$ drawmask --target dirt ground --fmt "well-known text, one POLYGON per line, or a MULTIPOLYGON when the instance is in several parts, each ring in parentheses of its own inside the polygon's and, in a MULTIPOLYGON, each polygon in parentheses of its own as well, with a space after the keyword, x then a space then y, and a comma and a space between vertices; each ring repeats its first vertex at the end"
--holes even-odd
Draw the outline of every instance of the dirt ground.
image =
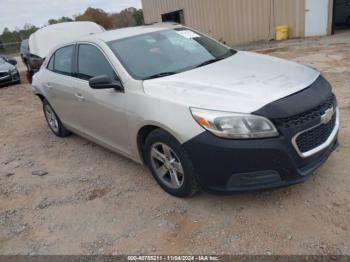
POLYGON ((304 40, 295 40, 252 47, 263 53, 289 59, 316 67, 330 80, 338 97, 341 115, 340 147, 320 169, 305 183, 293 187, 258 193, 223 196, 201 193, 190 199, 177 199, 163 192, 145 168, 135 163, 75 135, 65 139, 56 138, 49 130, 44 120, 40 101, 32 95, 28 83, 0 89, 0 254, 191 254, 350 254, 350 71, 350 32, 344 32, 334 36, 304 40), (47 170, 48 174, 44 176, 32 176, 34 170, 47 170))

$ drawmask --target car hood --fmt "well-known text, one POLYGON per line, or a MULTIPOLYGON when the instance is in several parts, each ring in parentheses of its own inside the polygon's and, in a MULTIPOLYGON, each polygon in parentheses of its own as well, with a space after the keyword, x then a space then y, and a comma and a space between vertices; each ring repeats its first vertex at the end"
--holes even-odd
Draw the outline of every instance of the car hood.
POLYGON ((78 22, 68 22, 51 25, 42 28, 31 34, 29 40, 28 39, 30 53, 37 56, 41 58, 45 58, 50 52, 54 48, 59 45, 75 41, 80 37, 103 32, 106 30, 94 22, 80 21, 78 22))
POLYGON ((6 71, 11 70, 15 68, 16 67, 8 63, 0 63, 0 71, 6 71))
POLYGON ((285 97, 302 90, 309 86, 319 77, 320 73, 315 70, 297 63, 256 53, 240 51, 228 58, 212 64, 181 73, 175 75, 144 81, 143 84, 145 93, 158 98, 163 99, 193 107, 223 111, 247 113, 253 112, 274 101, 285 97))

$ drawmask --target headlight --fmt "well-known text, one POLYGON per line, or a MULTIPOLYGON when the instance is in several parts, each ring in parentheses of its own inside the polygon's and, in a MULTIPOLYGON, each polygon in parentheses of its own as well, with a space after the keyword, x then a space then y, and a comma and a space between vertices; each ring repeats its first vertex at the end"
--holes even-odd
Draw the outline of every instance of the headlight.
POLYGON ((248 114, 232 113, 199 109, 191 108, 191 112, 194 118, 201 126, 215 135, 224 138, 241 139, 260 138, 275 137, 279 135, 277 130, 271 121, 264 117, 248 114))

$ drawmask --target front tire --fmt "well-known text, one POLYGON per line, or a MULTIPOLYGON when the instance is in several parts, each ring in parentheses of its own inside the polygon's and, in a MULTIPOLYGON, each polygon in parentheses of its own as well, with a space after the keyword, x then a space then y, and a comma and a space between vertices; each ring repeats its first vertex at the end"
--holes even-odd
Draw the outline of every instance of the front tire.
POLYGON ((71 134, 70 133, 66 128, 65 128, 57 115, 50 104, 49 104, 47 100, 44 99, 43 102, 43 109, 46 121, 51 130, 56 136, 61 137, 65 137, 71 134))
POLYGON ((145 146, 145 155, 148 166, 152 174, 163 190, 172 195, 178 197, 189 197, 195 194, 198 190, 198 185, 193 166, 191 161, 179 142, 172 136, 163 130, 157 129, 150 133, 146 139, 145 146))

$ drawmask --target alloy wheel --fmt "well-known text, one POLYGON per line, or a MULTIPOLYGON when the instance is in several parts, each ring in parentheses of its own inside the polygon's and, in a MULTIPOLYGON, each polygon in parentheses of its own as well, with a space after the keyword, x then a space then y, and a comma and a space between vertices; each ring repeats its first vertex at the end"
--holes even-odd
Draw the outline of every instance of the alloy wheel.
POLYGON ((155 143, 151 148, 151 163, 154 170, 159 179, 168 187, 174 189, 180 189, 184 182, 184 173, 183 168, 181 162, 175 152, 167 145, 163 143, 155 143))
POLYGON ((55 113, 51 107, 50 105, 46 104, 45 106, 45 110, 44 110, 47 121, 49 125, 55 133, 58 133, 59 131, 59 126, 57 117, 55 113))

